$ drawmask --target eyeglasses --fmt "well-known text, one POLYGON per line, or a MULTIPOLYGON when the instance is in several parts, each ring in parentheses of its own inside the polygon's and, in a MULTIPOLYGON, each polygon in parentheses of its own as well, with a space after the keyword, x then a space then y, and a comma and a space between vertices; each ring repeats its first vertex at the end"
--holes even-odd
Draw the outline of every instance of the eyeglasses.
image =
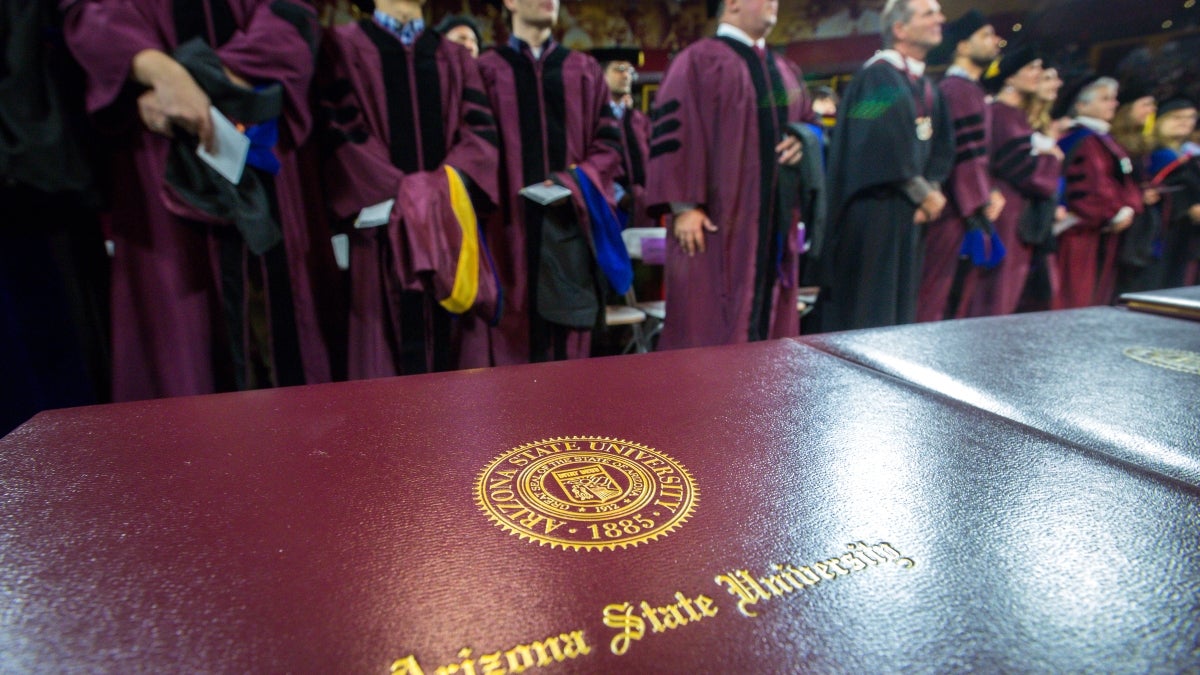
POLYGON ((631 76, 636 77, 637 73, 636 69, 632 64, 614 63, 609 66, 610 69, 620 73, 627 73, 631 76))

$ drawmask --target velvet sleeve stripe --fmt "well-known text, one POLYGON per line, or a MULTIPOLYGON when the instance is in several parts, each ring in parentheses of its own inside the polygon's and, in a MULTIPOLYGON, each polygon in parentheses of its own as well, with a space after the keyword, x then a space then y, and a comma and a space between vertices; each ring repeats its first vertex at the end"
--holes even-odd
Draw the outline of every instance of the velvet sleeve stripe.
POLYGON ((956 164, 960 164, 969 161, 987 154, 987 149, 983 147, 975 147, 958 152, 955 160, 956 164))
POLYGON ((486 94, 478 89, 468 87, 463 89, 463 99, 468 102, 486 108, 490 108, 491 103, 486 94))
POLYGON ((496 127, 496 121, 494 117, 489 113, 475 109, 471 109, 466 114, 464 120, 470 125, 474 127, 496 127))
POLYGON ((986 138, 986 134, 984 130, 980 129, 975 129, 975 130, 957 134, 956 139, 956 146, 961 148, 982 141, 986 138))
POLYGON ((661 155, 669 154, 678 151, 682 146, 681 142, 677 140, 669 140, 653 145, 650 149, 650 156, 652 159, 661 155))
POLYGON ((1071 191, 1066 193, 1066 200, 1069 202, 1081 199, 1086 198, 1090 193, 1086 191, 1071 191))
POLYGON ((1012 161, 1013 157, 1030 154, 1032 147, 1028 136, 1013 138, 997 147, 993 154, 993 163, 998 166, 1004 165, 1008 162, 1012 161))
POLYGON ((673 114, 679 110, 681 105, 677 98, 663 103, 659 106, 655 107, 651 114, 651 120, 655 122, 662 118, 673 114))
POLYGON ((971 114, 954 120, 953 124, 956 131, 967 128, 976 127, 981 126, 984 122, 984 117, 980 114, 971 114))
POLYGON ((597 132, 597 137, 602 140, 606 140, 616 142, 620 148, 621 140, 622 140, 620 130, 616 127, 608 125, 602 125, 597 132))
POLYGON ((1065 177, 1065 179, 1068 184, 1078 182, 1086 179, 1086 175, 1082 173, 1077 173, 1069 172, 1065 177))
POLYGON ((487 129, 473 129, 473 133, 480 138, 486 141, 493 146, 499 149, 500 147, 499 137, 497 131, 493 128, 489 128, 487 129))
POLYGON ((676 131, 681 128, 682 124, 680 120, 676 118, 672 118, 654 126, 651 135, 652 140, 656 140, 676 131))
POLYGON ((601 109, 600 115, 602 119, 616 120, 616 118, 614 113, 612 109, 609 105, 604 105, 601 109))

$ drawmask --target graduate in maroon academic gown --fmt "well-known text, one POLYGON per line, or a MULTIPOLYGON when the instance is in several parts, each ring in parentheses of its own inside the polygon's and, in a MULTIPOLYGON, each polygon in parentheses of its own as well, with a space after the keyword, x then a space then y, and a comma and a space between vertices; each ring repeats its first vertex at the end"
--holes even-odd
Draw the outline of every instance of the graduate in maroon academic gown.
POLYGON ((468 50, 425 28, 417 0, 377 0, 372 17, 331 30, 323 46, 318 94, 324 129, 322 134, 329 203, 350 239, 350 307, 348 376, 353 379, 446 370, 453 366, 454 315, 473 308, 493 319, 497 304, 494 289, 459 308, 448 300, 454 285, 464 237, 475 240, 474 274, 486 291, 493 273, 480 246, 478 227, 466 232, 448 205, 452 204, 449 167, 482 208, 497 200, 499 140, 478 69, 468 50), (374 219, 357 219, 362 210, 383 203, 381 215, 374 219))
POLYGON ((938 217, 947 202, 939 186, 949 173, 954 159, 953 126, 940 93, 923 74, 925 54, 940 42, 943 16, 935 0, 890 0, 881 19, 885 49, 872 58, 856 75, 842 98, 830 150, 831 228, 822 258, 825 297, 818 303, 823 331, 905 324, 915 321, 924 225, 938 217))
POLYGON ((1034 245, 1042 243, 1049 237, 1051 219, 1028 211, 1032 200, 1042 203, 1056 195, 1062 166, 1062 153, 1053 139, 1033 132, 1028 116, 1031 104, 1041 81, 1043 69, 1041 60, 1031 49, 1023 48, 1000 58, 983 82, 996 97, 992 105, 992 152, 990 162, 994 184, 1004 197, 1004 206, 993 224, 1006 250, 1005 256, 995 268, 978 270, 975 290, 966 309, 966 315, 974 317, 1011 314, 1016 311, 1028 274, 1034 245), (1033 231, 1044 226, 1044 232, 1033 231))
POLYGON ((330 378, 329 364, 314 305, 312 277, 315 250, 331 255, 327 240, 310 238, 293 151, 309 131, 308 89, 319 31, 314 9, 298 0, 197 0, 185 3, 162 0, 61 0, 68 44, 88 75, 87 106, 104 126, 119 131, 112 167, 111 225, 114 244, 112 302, 115 400, 214 392, 223 389, 324 381, 330 378), (193 55, 216 55, 219 84, 254 97, 248 86, 267 87, 277 103, 282 89, 282 115, 254 124, 255 140, 239 189, 253 182, 263 216, 250 222, 217 218, 165 181, 169 154, 194 163, 195 140, 214 148, 208 94, 172 55, 182 44, 193 55))
POLYGON ((574 167, 602 194, 612 200, 614 178, 621 172, 621 135, 608 104, 609 94, 600 65, 591 56, 565 48, 550 37, 559 7, 559 0, 503 0, 511 15, 513 35, 507 43, 481 54, 478 63, 500 132, 502 152, 501 209, 487 224, 487 237, 501 281, 504 310, 498 326, 490 327, 482 319, 463 317, 462 367, 501 365, 589 356, 591 330, 603 321, 603 281, 593 258, 590 225, 578 206, 583 199, 574 167), (542 206, 518 194, 521 188, 550 181, 572 191, 572 198, 542 206))
POLYGON ((593 49, 589 52, 602 66, 611 96, 609 106, 617 120, 622 133, 622 171, 615 184, 615 197, 625 227, 649 227, 657 224, 646 212, 645 196, 646 178, 646 167, 648 159, 651 124, 648 116, 633 106, 632 87, 636 79, 636 68, 641 67, 644 56, 642 51, 634 47, 609 47, 593 49))
MULTIPOLYGON (((964 240, 973 228, 974 244, 990 248, 991 222, 999 215, 1000 197, 992 189, 989 171, 991 121, 985 93, 979 81, 982 74, 999 53, 999 39, 992 26, 979 11, 974 9, 946 26, 944 41, 931 56, 931 63, 944 62, 946 54, 952 56, 953 62, 939 86, 953 120, 955 139, 955 163, 945 189, 949 203, 939 218, 927 226, 917 312, 917 321, 932 321, 957 315, 959 302, 970 297, 977 271, 970 266, 971 261, 962 259, 964 240)), ((985 250, 986 266, 994 264, 1001 255, 1001 251, 985 250)))
POLYGON ((1071 105, 1074 125, 1058 143, 1064 154, 1064 202, 1073 225, 1060 234, 1055 258, 1060 286, 1052 302, 1053 309, 1074 308, 1111 303, 1114 291, 1116 270, 1115 265, 1121 232, 1128 228, 1143 207, 1142 191, 1133 178, 1132 160, 1109 133, 1117 102, 1117 82, 1111 78, 1091 76, 1080 77, 1060 100, 1071 105))
POLYGON ((674 212, 673 235, 667 245, 666 284, 667 317, 660 344, 664 349, 736 343, 795 335, 800 331, 796 296, 801 245, 797 228, 801 142, 789 126, 812 118, 807 93, 788 64, 765 48, 765 36, 776 23, 777 5, 765 0, 749 0, 725 5, 716 37, 702 39, 675 56, 656 95, 647 196, 652 215, 674 212))

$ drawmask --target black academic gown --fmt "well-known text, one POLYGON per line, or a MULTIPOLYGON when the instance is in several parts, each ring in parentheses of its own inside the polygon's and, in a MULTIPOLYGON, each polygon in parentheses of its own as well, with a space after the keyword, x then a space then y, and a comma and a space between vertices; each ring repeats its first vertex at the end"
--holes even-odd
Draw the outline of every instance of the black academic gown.
POLYGON ((938 185, 948 177, 954 158, 954 139, 951 118, 937 89, 925 78, 913 78, 883 59, 865 66, 851 83, 842 102, 831 145, 830 160, 832 226, 822 263, 825 295, 821 326, 822 330, 839 330, 911 323, 915 320, 917 295, 921 272, 922 227, 913 223, 917 206, 902 189, 906 183, 917 176, 938 185), (920 140, 915 130, 918 117, 931 116, 932 138, 920 140))

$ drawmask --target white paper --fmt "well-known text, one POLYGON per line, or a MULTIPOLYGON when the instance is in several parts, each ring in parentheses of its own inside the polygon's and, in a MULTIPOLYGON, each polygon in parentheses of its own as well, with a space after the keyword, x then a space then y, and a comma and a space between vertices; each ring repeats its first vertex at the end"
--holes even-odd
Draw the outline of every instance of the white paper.
POLYGON ((391 213, 396 199, 390 199, 385 201, 362 209, 355 222, 355 228, 362 229, 377 227, 385 225, 389 222, 391 213))
POLYGON ((216 147, 216 154, 210 153, 201 145, 197 149, 198 156, 222 176, 235 185, 239 183, 244 169, 250 144, 249 138, 239 131, 234 124, 214 107, 210 106, 210 112, 214 128, 216 147))
POLYGON ((1057 236, 1080 222, 1080 218, 1074 214, 1068 213, 1064 219, 1054 223, 1052 229, 1052 235, 1057 236))
POLYGON ((332 235, 331 242, 336 264, 339 270, 346 271, 349 269, 349 239, 347 234, 343 233, 332 235))
POLYGON ((564 187, 556 184, 546 185, 543 183, 537 183, 525 187, 520 190, 519 194, 532 201, 544 206, 556 203, 570 196, 572 191, 564 187))

